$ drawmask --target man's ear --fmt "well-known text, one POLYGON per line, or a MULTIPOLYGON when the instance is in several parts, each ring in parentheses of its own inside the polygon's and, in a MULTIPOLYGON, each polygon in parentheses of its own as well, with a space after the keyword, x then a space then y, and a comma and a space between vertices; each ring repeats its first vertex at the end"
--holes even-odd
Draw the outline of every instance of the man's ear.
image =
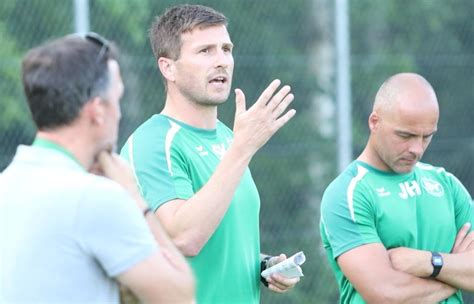
POLYGON ((171 59, 163 57, 158 58, 158 65, 159 69, 163 76, 167 81, 174 82, 175 80, 175 61, 171 59))
POLYGON ((380 118, 377 112, 375 111, 373 111, 370 115, 368 121, 369 128, 371 132, 372 132, 376 130, 379 124, 380 120, 380 118))
POLYGON ((83 112, 87 119, 89 121, 94 125, 101 126, 104 124, 105 120, 105 107, 104 103, 101 99, 100 97, 94 97, 84 105, 83 112))

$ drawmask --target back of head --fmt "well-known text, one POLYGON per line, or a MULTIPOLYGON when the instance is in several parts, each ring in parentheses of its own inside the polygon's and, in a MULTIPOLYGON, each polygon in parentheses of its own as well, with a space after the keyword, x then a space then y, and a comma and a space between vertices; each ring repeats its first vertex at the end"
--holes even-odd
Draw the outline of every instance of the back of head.
POLYGON ((90 33, 82 37, 78 35, 71 35, 48 42, 29 51, 24 58, 22 64, 22 77, 24 90, 33 119, 39 130, 48 130, 67 125, 76 119, 85 103, 95 97, 105 93, 109 85, 108 59, 116 59, 116 50, 110 43, 96 34, 90 33))
POLYGON ((180 51, 182 43, 181 38, 181 34, 191 31, 196 28, 203 28, 216 25, 227 25, 227 19, 223 14, 209 7, 198 5, 193 5, 186 4, 170 7, 163 15, 156 17, 149 32, 150 41, 156 60, 161 57, 165 57, 175 60, 180 57, 180 51))

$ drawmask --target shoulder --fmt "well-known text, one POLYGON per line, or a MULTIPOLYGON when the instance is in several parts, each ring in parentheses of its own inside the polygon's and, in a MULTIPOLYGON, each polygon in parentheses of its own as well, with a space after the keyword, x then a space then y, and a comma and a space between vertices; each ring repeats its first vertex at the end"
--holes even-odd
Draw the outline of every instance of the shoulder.
MULTIPOLYGON (((165 116, 161 115, 154 115, 151 117, 137 128, 130 136, 127 141, 127 143, 132 143, 136 145, 142 146, 142 145, 146 146, 151 145, 155 142, 163 140, 173 127, 174 123, 165 116)), ((123 148, 127 148, 126 144, 123 148)))
POLYGON ((453 174, 442 167, 432 166, 434 165, 419 162, 416 166, 416 170, 419 176, 421 184, 428 192, 437 190, 441 191, 442 187, 440 187, 441 185, 447 187, 454 190, 454 191, 461 190, 461 192, 466 192, 467 196, 469 194, 464 186, 458 178, 453 174))
POLYGON ((440 167, 434 166, 430 164, 418 162, 415 169, 422 181, 424 180, 428 182, 431 180, 432 181, 451 184, 452 183, 456 184, 460 184, 459 180, 451 173, 445 170, 447 169, 440 167))
POLYGON ((130 161, 134 161, 134 155, 138 155, 137 159, 144 159, 148 161, 151 158, 159 157, 171 148, 174 138, 180 129, 180 126, 165 116, 161 115, 154 115, 135 130, 130 136, 122 148, 120 153, 122 157, 126 158, 130 161))
POLYGON ((114 181, 104 177, 92 174, 88 174, 86 181, 85 179, 84 189, 86 197, 91 201, 94 200, 98 200, 106 202, 110 201, 111 202, 117 204, 124 201, 128 202, 132 200, 130 195, 124 188, 114 181))
POLYGON ((324 204, 325 198, 329 198, 333 199, 339 197, 347 197, 348 192, 353 192, 362 185, 363 181, 366 177, 369 172, 369 170, 356 162, 353 162, 335 179, 332 181, 325 191, 323 197, 323 202, 324 204))
POLYGON ((91 174, 86 185, 83 189, 83 193, 79 196, 78 200, 79 214, 83 221, 90 223, 108 223, 117 221, 121 221, 124 224, 129 223, 135 213, 139 212, 136 202, 126 190, 116 182, 104 177, 96 176, 91 174))
POLYGON ((132 198, 125 189, 124 189, 117 183, 107 178, 89 173, 85 172, 71 171, 55 172, 48 177, 48 185, 54 184, 54 195, 59 197, 60 201, 71 202, 67 205, 74 206, 80 210, 88 210, 89 213, 106 213, 108 210, 116 208, 128 208, 135 205, 132 198))

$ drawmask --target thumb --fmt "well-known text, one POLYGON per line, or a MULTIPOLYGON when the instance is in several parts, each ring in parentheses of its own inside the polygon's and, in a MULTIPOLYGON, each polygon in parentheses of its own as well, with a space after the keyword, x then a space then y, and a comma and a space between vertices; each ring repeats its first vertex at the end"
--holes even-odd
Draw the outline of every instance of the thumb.
POLYGON ((235 116, 237 116, 242 113, 246 111, 246 101, 245 96, 242 90, 240 89, 236 89, 235 92, 236 95, 235 99, 236 105, 236 109, 235 116))
POLYGON ((280 254, 280 255, 272 257, 269 262, 270 262, 269 265, 270 267, 275 265, 287 259, 286 255, 284 254, 280 254))
POLYGON ((287 259, 287 256, 284 254, 282 252, 279 256, 279 261, 281 262, 287 259))

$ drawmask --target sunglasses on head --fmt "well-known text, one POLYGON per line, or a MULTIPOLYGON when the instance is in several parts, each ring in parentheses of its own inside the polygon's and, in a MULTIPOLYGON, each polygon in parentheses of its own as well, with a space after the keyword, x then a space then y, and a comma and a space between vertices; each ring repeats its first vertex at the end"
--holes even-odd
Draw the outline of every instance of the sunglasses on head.
POLYGON ((96 62, 98 62, 103 59, 103 58, 107 53, 110 49, 110 43, 107 39, 100 35, 94 32, 88 32, 84 33, 76 33, 69 36, 76 37, 80 37, 88 41, 93 43, 99 47, 100 47, 100 50, 96 60, 96 62))

